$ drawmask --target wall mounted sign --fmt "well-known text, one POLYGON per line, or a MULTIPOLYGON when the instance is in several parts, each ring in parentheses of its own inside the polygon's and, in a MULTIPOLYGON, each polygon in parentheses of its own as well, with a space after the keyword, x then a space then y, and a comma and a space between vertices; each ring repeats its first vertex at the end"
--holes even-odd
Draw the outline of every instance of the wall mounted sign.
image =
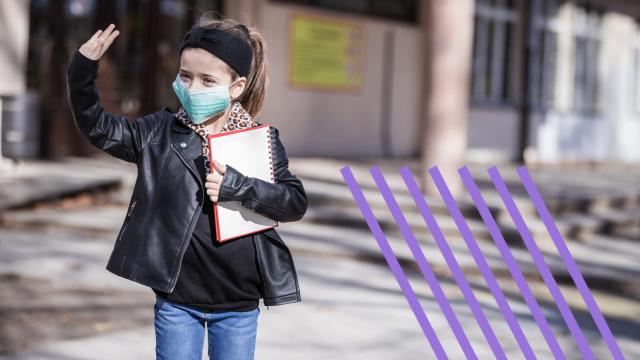
POLYGON ((291 17, 289 31, 288 71, 289 81, 294 88, 352 92, 360 90, 362 84, 363 38, 362 28, 360 24, 339 19, 309 15, 296 14, 291 17))

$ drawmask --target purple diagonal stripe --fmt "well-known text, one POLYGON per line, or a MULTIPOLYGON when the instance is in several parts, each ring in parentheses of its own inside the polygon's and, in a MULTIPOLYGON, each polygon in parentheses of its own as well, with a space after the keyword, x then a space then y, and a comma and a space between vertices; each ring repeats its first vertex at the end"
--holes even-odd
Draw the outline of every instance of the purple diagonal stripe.
MULTIPOLYGON (((370 171, 382 195, 409 247, 425 279, 430 287, 452 330, 462 349, 465 354, 467 359, 478 359, 457 318, 432 269, 410 228, 391 192, 378 167, 372 167, 370 171)), ((445 255, 447 262, 452 269, 453 274, 462 289, 461 283, 466 284, 466 288, 468 288, 463 274, 453 256, 449 250, 449 256, 445 255)), ((469 295, 470 289, 467 293, 463 290, 466 299, 469 295)), ((442 251, 441 240, 439 246, 442 251)))
POLYGON ((376 240, 387 263, 395 277, 423 331, 435 354, 437 359, 448 359, 446 354, 431 324, 423 310, 408 280, 375 217, 349 167, 345 165, 340 171, 357 204, 361 211, 363 216, 376 240))
POLYGON ((461 167, 458 171, 473 201, 490 233, 516 284, 542 333, 555 359, 565 360, 566 359, 560 346, 547 321, 528 284, 506 242, 499 228, 469 171, 467 167, 461 167))
POLYGON ((568 305, 546 263, 526 224, 496 167, 492 166, 488 171, 489 174, 516 226, 528 250, 532 257, 537 268, 548 288, 562 316, 578 346, 584 358, 589 359, 596 359, 588 344, 568 305))
MULTIPOLYGON (((418 189, 418 196, 416 196, 414 187, 412 194, 428 227, 432 234, 463 295, 491 348, 498 359, 506 359, 506 356, 482 309, 466 279, 434 216, 431 210, 418 189)), ((411 233, 409 225, 404 218, 398 205, 393 201, 393 206, 389 205, 391 211, 406 239, 411 238, 411 242, 417 242, 411 233)), ((380 182, 379 187, 385 199, 392 196, 390 191, 384 182, 377 167, 375 173, 372 173, 377 182, 380 182)), ((405 176, 405 182, 407 182, 407 186, 411 188, 411 182, 405 176)), ((392 201, 387 201, 388 204, 392 201)))
POLYGON ((552 238, 554 243, 582 297, 590 312, 614 359, 625 359, 622 352, 586 283, 561 234, 558 229, 549 212, 526 167, 523 166, 518 168, 518 173, 522 181, 525 188, 533 202, 537 212, 544 223, 552 238))
MULTIPOLYGON (((438 168, 434 166, 428 170, 438 190, 454 220, 475 262, 479 269, 509 326, 526 359, 536 359, 536 357, 501 289, 487 261, 472 234, 452 194, 446 184, 438 168)), ((406 182, 411 179, 410 170, 406 167, 400 170, 406 182)), ((411 186, 411 191, 417 201, 419 192, 417 185, 413 180, 411 186)), ((420 203, 424 203, 422 196, 419 196, 420 203)))

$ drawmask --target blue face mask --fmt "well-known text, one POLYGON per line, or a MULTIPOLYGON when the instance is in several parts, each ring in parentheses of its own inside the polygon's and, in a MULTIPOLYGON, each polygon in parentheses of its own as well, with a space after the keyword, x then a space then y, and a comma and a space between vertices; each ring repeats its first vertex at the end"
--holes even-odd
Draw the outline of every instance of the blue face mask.
POLYGON ((219 114, 225 111, 228 107, 230 103, 229 88, 235 81, 231 84, 227 85, 221 85, 205 89, 194 91, 189 91, 178 74, 172 85, 174 90, 181 104, 194 123, 199 124, 211 117, 219 114))

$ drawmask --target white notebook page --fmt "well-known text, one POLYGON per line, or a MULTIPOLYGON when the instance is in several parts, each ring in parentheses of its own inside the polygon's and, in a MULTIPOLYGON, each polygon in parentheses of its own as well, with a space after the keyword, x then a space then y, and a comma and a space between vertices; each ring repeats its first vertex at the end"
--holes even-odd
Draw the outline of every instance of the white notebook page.
MULTIPOLYGON (((210 157, 211 161, 215 160, 226 165, 230 165, 246 176, 254 177, 269 182, 273 183, 272 166, 272 159, 270 151, 270 139, 269 124, 263 124, 259 126, 217 134, 209 137, 210 157)), ((224 201, 214 203, 218 241, 224 241, 267 229, 278 225, 276 221, 271 219, 241 205, 240 201, 224 201)), ((212 163, 210 168, 215 171, 212 163)))

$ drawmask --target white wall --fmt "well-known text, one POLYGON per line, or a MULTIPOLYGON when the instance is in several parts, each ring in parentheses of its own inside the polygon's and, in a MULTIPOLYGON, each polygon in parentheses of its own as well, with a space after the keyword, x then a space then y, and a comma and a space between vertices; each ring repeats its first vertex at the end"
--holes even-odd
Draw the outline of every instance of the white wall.
POLYGON ((419 27, 396 22, 392 22, 287 4, 264 2, 257 13, 257 24, 267 39, 270 80, 265 106, 258 120, 262 122, 270 122, 280 129, 280 134, 289 154, 296 155, 340 156, 361 155, 376 156, 381 154, 381 99, 383 86, 391 86, 391 147, 393 156, 403 156, 415 154, 418 150, 421 73, 422 53, 419 27), (296 12, 328 16, 360 23, 363 30, 364 52, 364 78, 361 92, 352 94, 315 90, 300 90, 291 88, 288 84, 286 63, 289 17, 296 12), (383 62, 383 34, 388 29, 394 30, 396 37, 393 64, 393 80, 391 84, 382 84, 383 62))
POLYGON ((467 157, 468 161, 493 163, 491 162, 512 160, 517 155, 519 142, 518 138, 519 134, 519 122, 518 113, 516 109, 493 107, 471 107, 470 114, 468 132, 468 153, 467 157))
POLYGON ((567 3, 561 13, 563 31, 558 54, 559 65, 557 83, 558 109, 548 113, 544 119, 537 119, 536 143, 540 160, 549 162, 564 161, 583 161, 587 160, 635 162, 640 161, 640 114, 633 112, 633 86, 635 70, 633 63, 634 42, 638 40, 636 25, 632 18, 618 13, 606 13, 603 18, 599 71, 601 114, 589 115, 574 112, 571 107, 574 61, 572 48, 571 23, 573 12, 573 5, 567 3))
POLYGON ((29 6, 30 2, 27 0, 15 0, 11 1, 0 1, 0 95, 17 94, 26 91, 26 75, 28 48, 29 24, 29 6))

